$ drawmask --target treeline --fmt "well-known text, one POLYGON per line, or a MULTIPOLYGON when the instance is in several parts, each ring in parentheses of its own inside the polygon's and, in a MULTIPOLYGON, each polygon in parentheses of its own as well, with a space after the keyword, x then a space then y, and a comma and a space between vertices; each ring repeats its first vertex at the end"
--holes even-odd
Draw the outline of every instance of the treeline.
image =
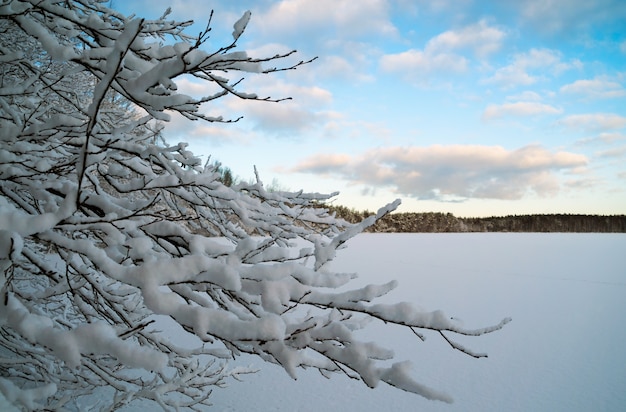
MULTIPOLYGON (((412 233, 421 232, 430 233, 453 232, 575 232, 626 233, 626 215, 613 215, 609 216, 566 214, 517 215, 498 217, 474 218, 460 218, 448 213, 426 212, 428 213, 396 213, 385 216, 367 231, 372 232, 399 232, 412 233)), ((373 213, 369 211, 358 211, 342 206, 330 206, 331 211, 335 212, 337 216, 355 224, 373 213)))
POLYGON ((626 215, 618 215, 605 216, 597 215, 557 214, 544 214, 542 215, 527 215, 483 218, 465 218, 461 219, 469 228, 476 229, 471 231, 508 232, 581 232, 620 233, 626 232, 626 215))

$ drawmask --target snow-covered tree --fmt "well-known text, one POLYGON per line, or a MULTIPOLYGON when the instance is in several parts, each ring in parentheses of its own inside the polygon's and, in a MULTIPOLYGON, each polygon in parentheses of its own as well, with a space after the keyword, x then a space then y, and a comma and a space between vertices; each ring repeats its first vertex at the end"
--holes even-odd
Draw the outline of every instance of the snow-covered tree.
POLYGON ((27 409, 58 408, 92 394, 95 388, 105 386, 114 392, 106 406, 113 409, 138 399, 152 400, 165 409, 209 405, 211 389, 252 370, 228 367, 228 360, 245 353, 279 365, 295 379, 298 368, 315 368, 325 376, 337 373, 360 379, 371 388, 382 382, 433 399, 449 401, 449 397, 418 383, 411 377, 406 363, 380 363, 393 357, 390 351, 374 343, 360 342, 354 334, 370 317, 407 328, 422 338, 421 329, 438 332, 451 347, 476 357, 482 356, 452 341, 452 334, 477 336, 500 329, 509 319, 487 328, 465 330, 440 311, 426 312, 407 303, 385 304, 372 302, 396 287, 395 282, 352 289, 344 287, 355 275, 330 271, 327 264, 345 242, 397 207, 397 201, 356 225, 335 218, 322 205, 333 196, 298 192, 268 192, 260 181, 225 186, 216 168, 205 166, 182 143, 169 147, 159 137, 159 124, 175 112, 192 120, 227 123, 232 120, 203 115, 200 106, 230 94, 243 99, 278 101, 237 90, 243 71, 260 74, 293 69, 306 63, 267 69, 263 66, 292 54, 255 58, 234 49, 250 18, 249 11, 234 24, 232 44, 210 51, 205 50, 210 27, 193 39, 182 32, 191 23, 171 21, 167 13, 159 19, 128 18, 94 0, 4 0, 0 6, 0 391, 13 403, 27 409), (176 80, 189 75, 214 85, 215 94, 198 99, 177 92, 176 80))

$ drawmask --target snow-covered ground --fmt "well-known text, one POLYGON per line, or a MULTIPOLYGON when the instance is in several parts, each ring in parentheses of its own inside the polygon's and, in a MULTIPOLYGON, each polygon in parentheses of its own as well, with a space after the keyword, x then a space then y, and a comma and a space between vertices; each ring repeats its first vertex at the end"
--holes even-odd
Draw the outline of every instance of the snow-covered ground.
MULTIPOLYGON (((489 353, 488 359, 475 359, 453 350, 437 334, 428 334, 425 343, 419 340, 409 331, 371 323, 366 336, 396 350, 397 360, 408 359, 414 363, 414 376, 422 382, 454 396, 453 405, 430 401, 383 385, 373 390, 361 383, 338 375, 329 381, 314 371, 300 371, 298 381, 291 380, 283 370, 251 357, 239 358, 238 363, 261 368, 259 374, 243 376, 244 382, 233 382, 229 388, 213 391, 214 411, 416 411, 550 411, 622 411, 626 402, 626 254, 626 234, 487 234, 362 234, 351 240, 332 265, 338 271, 354 271, 361 275, 353 286, 397 279, 401 285, 385 299, 414 302, 427 309, 442 309, 469 327, 488 326, 510 315, 514 320, 501 331, 486 336, 457 340, 475 350, 489 353)), ((0 396, 0 411, 8 407, 0 396)), ((140 404, 128 410, 144 410, 140 404)))
POLYGON ((430 401, 384 386, 371 390, 361 383, 339 376, 328 381, 315 372, 302 371, 296 383, 282 371, 251 358, 241 360, 263 369, 257 375, 247 376, 244 383, 233 383, 229 389, 213 391, 215 411, 416 411, 620 411, 626 404, 626 235, 620 234, 488 234, 363 234, 352 240, 334 263, 335 269, 359 272, 362 283, 382 282, 394 277, 401 282, 388 299, 413 301, 428 309, 444 309, 449 315, 462 319, 466 326, 481 326, 496 323, 507 315, 514 320, 501 331, 487 336, 461 340, 473 349, 488 352, 488 359, 474 359, 453 350, 437 335, 429 335, 423 343, 408 331, 372 324, 369 333, 372 339, 383 340, 395 349, 399 359, 410 359, 414 364, 415 376, 433 387, 447 391, 456 401, 452 405, 430 401))

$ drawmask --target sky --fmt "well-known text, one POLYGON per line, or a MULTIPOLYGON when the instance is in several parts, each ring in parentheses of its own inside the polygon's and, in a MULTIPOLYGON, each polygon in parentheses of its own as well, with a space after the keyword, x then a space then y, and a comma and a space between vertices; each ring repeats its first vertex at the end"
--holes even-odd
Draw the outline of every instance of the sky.
MULTIPOLYGON (((264 97, 292 99, 276 103, 224 98, 202 108, 205 113, 233 119, 243 116, 237 123, 201 123, 173 117, 163 133, 170 143, 187 142, 192 151, 204 159, 218 160, 242 180, 253 179, 255 165, 264 184, 285 190, 327 193, 340 192, 333 203, 361 210, 375 210, 400 197, 402 212, 442 212, 466 217, 545 213, 626 214, 626 2, 619 0, 507 0, 499 1, 455 0, 302 0, 218 1, 194 0, 113 0, 113 7, 125 13, 156 19, 170 6, 172 19, 196 21, 186 33, 195 35, 204 29, 213 9, 211 38, 203 47, 210 52, 232 41, 233 25, 247 9, 253 16, 237 46, 256 58, 297 50, 297 55, 267 66, 281 66, 317 57, 315 61, 290 71, 262 75, 245 73, 237 89, 264 97)), ((197 97, 209 94, 210 86, 189 78, 176 79, 179 91, 197 97)))

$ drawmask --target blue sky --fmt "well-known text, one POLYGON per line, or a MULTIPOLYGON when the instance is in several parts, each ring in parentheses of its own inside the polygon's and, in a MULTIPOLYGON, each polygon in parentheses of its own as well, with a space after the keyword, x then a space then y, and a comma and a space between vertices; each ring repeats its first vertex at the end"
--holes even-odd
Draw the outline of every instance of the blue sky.
MULTIPOLYGON (((246 75, 239 90, 276 98, 293 97, 278 104, 224 99, 204 108, 205 113, 244 118, 236 124, 205 124, 174 118, 165 130, 169 142, 187 141, 196 154, 221 161, 243 179, 252 178, 255 164, 266 185, 276 181, 282 188, 326 193, 341 191, 335 202, 353 208, 373 210, 399 197, 403 201, 400 211, 449 212, 461 217, 540 213, 626 214, 626 2, 619 0, 511 0, 493 1, 449 0, 285 0, 281 1, 113 0, 114 8, 147 17, 158 17, 171 5, 173 18, 198 22, 187 32, 194 35, 204 27, 212 9, 215 13, 212 36, 206 48, 216 48, 231 40, 232 24, 248 9, 253 17, 238 46, 255 57, 298 49, 297 59, 319 58, 298 70, 269 75, 246 75)), ((178 79, 178 89, 191 95, 205 95, 206 86, 187 79, 178 79)))

